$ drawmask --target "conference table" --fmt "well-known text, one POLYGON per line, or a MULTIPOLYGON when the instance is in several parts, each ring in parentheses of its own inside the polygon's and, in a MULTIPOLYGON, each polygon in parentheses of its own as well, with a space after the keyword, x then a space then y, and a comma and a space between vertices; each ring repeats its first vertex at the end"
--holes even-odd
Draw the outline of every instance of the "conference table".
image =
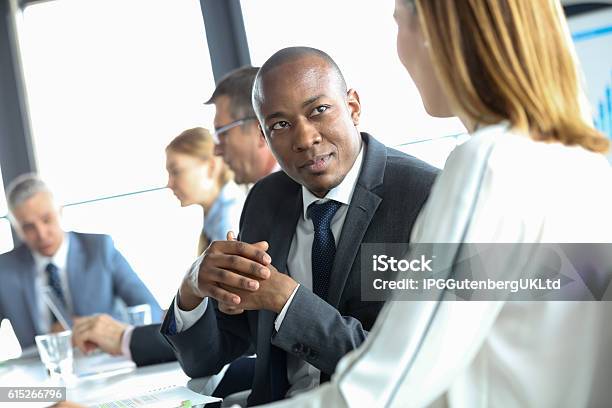
MULTIPOLYGON (((214 376, 197 379, 191 379, 184 374, 178 362, 173 362, 141 367, 136 367, 134 363, 123 357, 115 357, 99 352, 86 356, 75 352, 75 377, 66 384, 50 379, 37 353, 33 352, 19 358, 0 363, 0 387, 41 387, 66 386, 67 399, 87 405, 92 405, 150 394, 154 391, 174 386, 183 386, 199 394, 206 395, 211 395, 223 376, 224 371, 214 376)), ((24 408, 51 406, 51 402, 0 402, 0 407, 15 407, 24 408)))

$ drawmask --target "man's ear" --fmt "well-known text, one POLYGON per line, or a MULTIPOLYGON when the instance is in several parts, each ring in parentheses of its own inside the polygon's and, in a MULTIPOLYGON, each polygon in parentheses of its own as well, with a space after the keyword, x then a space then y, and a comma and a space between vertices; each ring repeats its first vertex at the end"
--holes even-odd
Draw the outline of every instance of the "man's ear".
POLYGON ((361 110, 361 108, 359 96, 356 90, 352 88, 348 90, 346 102, 354 125, 357 126, 359 125, 361 110))
POLYGON ((19 238, 23 241, 24 241, 23 234, 23 230, 19 221, 10 215, 9 214, 9 219, 13 228, 17 234, 19 238))
POLYGON ((214 156, 206 160, 206 166, 208 166, 209 170, 209 175, 214 179, 216 179, 222 170, 223 166, 223 159, 218 156, 214 156))

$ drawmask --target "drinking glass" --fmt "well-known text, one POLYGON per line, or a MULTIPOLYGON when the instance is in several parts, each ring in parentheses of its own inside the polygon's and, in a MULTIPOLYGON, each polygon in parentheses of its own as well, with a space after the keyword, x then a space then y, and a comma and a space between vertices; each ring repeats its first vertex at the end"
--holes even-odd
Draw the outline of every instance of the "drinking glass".
POLYGON ((151 324, 152 320, 151 313, 151 308, 149 304, 143 304, 139 305, 126 308, 127 314, 127 323, 134 326, 141 326, 151 324))
POLYGON ((73 351, 71 338, 72 332, 71 330, 61 332, 35 336, 35 339, 41 360, 47 369, 51 378, 56 380, 60 379, 65 381, 72 378, 74 369, 73 358, 73 351))

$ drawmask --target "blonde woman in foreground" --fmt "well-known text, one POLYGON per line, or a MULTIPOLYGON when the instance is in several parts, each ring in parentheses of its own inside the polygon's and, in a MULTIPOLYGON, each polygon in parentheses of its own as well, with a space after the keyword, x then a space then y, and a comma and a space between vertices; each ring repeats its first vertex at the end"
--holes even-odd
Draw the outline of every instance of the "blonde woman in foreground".
MULTIPOLYGON (((612 242, 612 181, 610 166, 603 155, 609 144, 581 115, 579 82, 563 11, 557 0, 396 0, 395 18, 398 26, 398 55, 415 82, 428 112, 435 117, 459 116, 472 136, 451 154, 416 225, 411 242, 508 243, 612 242)), ((341 361, 331 382, 314 391, 272 406, 276 407, 414 407, 427 406, 476 407, 608 407, 612 399, 612 308, 609 302, 428 302, 392 302, 387 305, 365 343, 341 361)), ((515 259, 508 256, 500 260, 501 276, 517 276, 517 271, 534 262, 528 255, 515 259)))

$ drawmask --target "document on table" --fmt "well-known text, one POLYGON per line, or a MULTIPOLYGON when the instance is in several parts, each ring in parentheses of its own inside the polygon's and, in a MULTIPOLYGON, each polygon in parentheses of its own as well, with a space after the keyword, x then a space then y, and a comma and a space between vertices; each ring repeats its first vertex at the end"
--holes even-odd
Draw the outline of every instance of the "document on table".
POLYGON ((95 408, 134 408, 138 407, 159 408, 188 408, 199 405, 220 401, 222 399, 207 396, 196 393, 183 386, 170 386, 157 389, 138 395, 113 401, 88 403, 88 407, 95 408))
POLYGON ((7 319, 2 319, 0 323, 0 362, 8 360, 17 358, 21 356, 22 352, 19 342, 12 327, 11 322, 7 319))
POLYGON ((122 356, 113 356, 100 352, 93 353, 89 355, 82 355, 79 351, 75 357, 75 373, 80 379, 93 378, 101 378, 111 376, 120 373, 129 372, 135 370, 136 366, 133 361, 122 356))

